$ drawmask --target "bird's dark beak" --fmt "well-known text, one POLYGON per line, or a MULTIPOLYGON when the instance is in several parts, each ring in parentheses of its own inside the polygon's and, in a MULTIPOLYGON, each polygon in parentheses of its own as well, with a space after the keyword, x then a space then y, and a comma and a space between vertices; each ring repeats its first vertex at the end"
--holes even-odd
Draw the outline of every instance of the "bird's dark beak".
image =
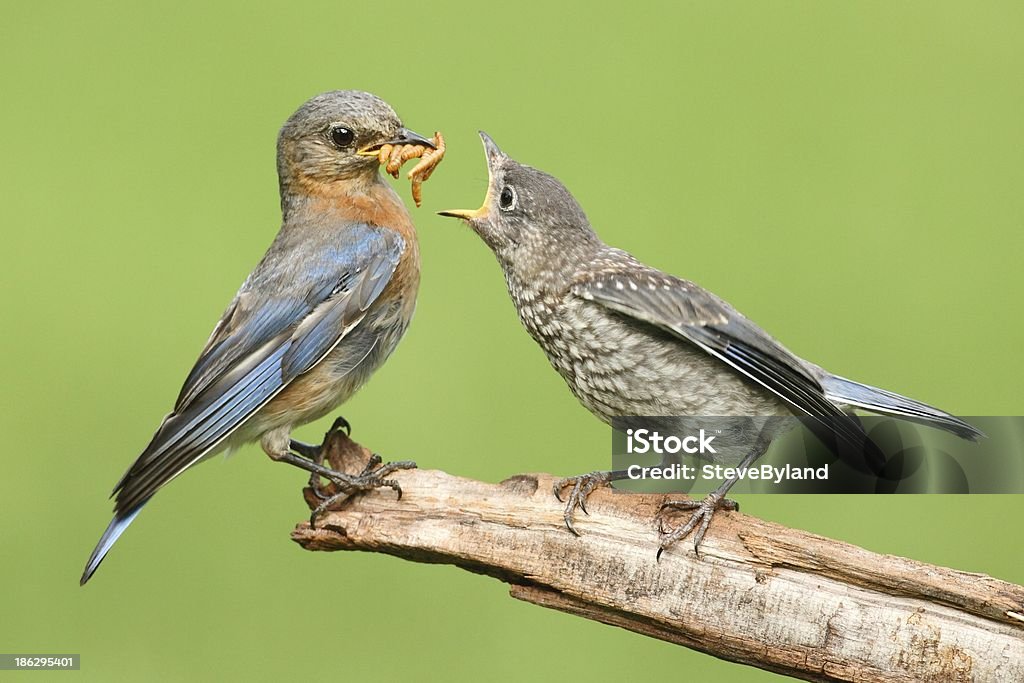
POLYGON ((458 218, 469 221, 479 220, 487 217, 491 197, 494 174, 493 170, 501 159, 506 157, 490 136, 483 131, 478 131, 484 146, 489 176, 488 190, 483 203, 479 209, 473 210, 448 210, 437 212, 442 216, 458 218))
POLYGON ((415 132, 403 127, 399 131, 398 135, 390 140, 365 147, 357 152, 360 156, 376 156, 383 145, 420 145, 425 146, 431 149, 436 149, 435 143, 431 140, 415 132))

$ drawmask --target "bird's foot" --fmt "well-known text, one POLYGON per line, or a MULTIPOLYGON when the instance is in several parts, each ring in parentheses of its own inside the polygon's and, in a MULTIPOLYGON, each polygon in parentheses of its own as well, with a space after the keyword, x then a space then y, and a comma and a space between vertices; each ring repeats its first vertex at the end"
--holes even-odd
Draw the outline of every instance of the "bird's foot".
POLYGON ((404 163, 414 158, 421 159, 406 175, 411 182, 412 195, 416 206, 420 206, 422 201, 422 185, 432 174, 443 158, 446 150, 444 138, 438 130, 433 136, 434 150, 425 145, 382 145, 378 152, 378 162, 385 167, 385 171, 397 179, 401 168, 404 163))
POLYGON ((589 514, 586 508, 586 499, 598 487, 608 485, 613 479, 613 472, 607 471, 596 471, 587 474, 566 478, 556 481, 553 487, 553 492, 558 501, 566 503, 563 515, 564 522, 569 531, 578 536, 580 535, 576 529, 573 522, 575 511, 579 507, 585 514, 589 514), (569 489, 567 498, 563 501, 562 493, 565 489, 569 489))
POLYGON ((417 468, 416 462, 410 461, 399 461, 382 464, 382 458, 374 453, 360 474, 352 475, 333 470, 321 471, 313 475, 317 480, 314 492, 319 484, 319 478, 323 477, 333 484, 336 493, 325 494, 323 500, 312 512, 310 518, 310 526, 315 528, 316 519, 324 512, 356 495, 384 487, 389 487, 397 493, 399 500, 402 496, 402 490, 397 480, 385 478, 399 470, 417 468))
POLYGON ((662 552, 676 542, 684 538, 696 529, 694 536, 694 552, 699 556, 699 548, 709 527, 712 517, 717 510, 738 511, 739 505, 735 501, 725 498, 723 493, 713 492, 700 501, 690 500, 667 501, 662 504, 659 513, 659 526, 662 536, 656 558, 660 559, 662 552), (689 520, 682 526, 672 530, 665 529, 664 513, 668 510, 693 511, 689 520))
MULTIPOLYGON (((344 431, 347 436, 351 437, 351 424, 343 417, 339 415, 325 434, 321 445, 308 444, 292 439, 289 446, 292 451, 306 458, 318 466, 322 466, 327 454, 327 448, 334 434, 339 431, 344 431)), ((326 500, 330 496, 321 485, 320 476, 315 472, 311 472, 309 482, 309 487, 317 498, 321 500, 326 500)))

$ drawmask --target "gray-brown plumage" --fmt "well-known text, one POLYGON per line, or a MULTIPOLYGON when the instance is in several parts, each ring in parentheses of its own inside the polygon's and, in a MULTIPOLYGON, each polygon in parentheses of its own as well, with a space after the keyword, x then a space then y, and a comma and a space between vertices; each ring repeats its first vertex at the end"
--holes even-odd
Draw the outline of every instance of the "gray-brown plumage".
POLYGON ((115 513, 88 560, 80 582, 86 584, 113 545, 148 501, 164 486, 185 471, 218 452, 258 440, 269 457, 327 477, 339 485, 368 486, 391 483, 374 476, 390 471, 391 464, 366 477, 349 477, 321 466, 318 449, 291 439, 291 429, 324 416, 356 392, 393 351, 406 330, 414 310, 419 281, 419 250, 414 224, 398 196, 380 176, 378 153, 383 145, 434 145, 405 127, 389 104, 369 93, 349 90, 326 92, 307 101, 285 123, 278 136, 277 158, 282 216, 281 230, 224 312, 181 389, 172 411, 161 422, 150 442, 114 487, 115 513))
MULTIPOLYGON (((832 446, 858 448, 872 458, 872 447, 852 413, 854 407, 922 422, 973 440, 981 433, 953 415, 905 397, 839 377, 799 358, 717 296, 694 284, 645 265, 628 253, 602 243, 570 192, 554 177, 509 158, 482 132, 489 173, 488 194, 480 210, 441 212, 465 220, 496 255, 521 322, 582 404, 607 423, 620 416, 798 416, 832 446)), ((723 497, 736 480, 730 480, 699 503, 686 501, 675 506, 695 510, 688 523, 664 536, 662 548, 696 530, 694 547, 698 546, 715 510, 730 505, 723 497)), ((743 449, 741 468, 760 456, 789 420, 761 420, 758 436, 738 430, 727 446, 743 449)), ((564 515, 571 530, 573 513, 594 487, 621 476, 603 471, 564 480, 559 485, 572 488, 564 515)))

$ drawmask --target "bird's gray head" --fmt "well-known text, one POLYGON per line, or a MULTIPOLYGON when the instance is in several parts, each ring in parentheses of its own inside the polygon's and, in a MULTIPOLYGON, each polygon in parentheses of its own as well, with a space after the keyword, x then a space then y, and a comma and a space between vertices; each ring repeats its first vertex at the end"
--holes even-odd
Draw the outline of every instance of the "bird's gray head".
POLYGON ((370 93, 354 90, 340 90, 321 94, 305 102, 284 124, 278 137, 278 170, 283 188, 297 184, 305 185, 363 176, 370 178, 378 172, 377 152, 383 144, 421 144, 433 148, 431 141, 405 128, 395 111, 384 101, 370 93))
POLYGON ((439 214, 464 219, 493 251, 504 266, 527 260, 553 260, 559 257, 577 260, 600 244, 582 209, 568 190, 555 177, 536 169, 519 163, 501 151, 489 136, 481 130, 489 174, 488 190, 482 206, 475 210, 447 210, 439 214))

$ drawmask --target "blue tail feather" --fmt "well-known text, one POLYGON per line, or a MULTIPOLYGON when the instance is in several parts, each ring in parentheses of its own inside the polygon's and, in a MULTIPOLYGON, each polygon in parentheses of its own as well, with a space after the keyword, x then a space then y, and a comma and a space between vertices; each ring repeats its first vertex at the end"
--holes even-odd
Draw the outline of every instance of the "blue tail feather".
POLYGON ((91 577, 113 545, 142 509, 142 505, 139 505, 126 514, 116 514, 108 526, 88 560, 80 581, 80 585, 84 585, 91 577))

